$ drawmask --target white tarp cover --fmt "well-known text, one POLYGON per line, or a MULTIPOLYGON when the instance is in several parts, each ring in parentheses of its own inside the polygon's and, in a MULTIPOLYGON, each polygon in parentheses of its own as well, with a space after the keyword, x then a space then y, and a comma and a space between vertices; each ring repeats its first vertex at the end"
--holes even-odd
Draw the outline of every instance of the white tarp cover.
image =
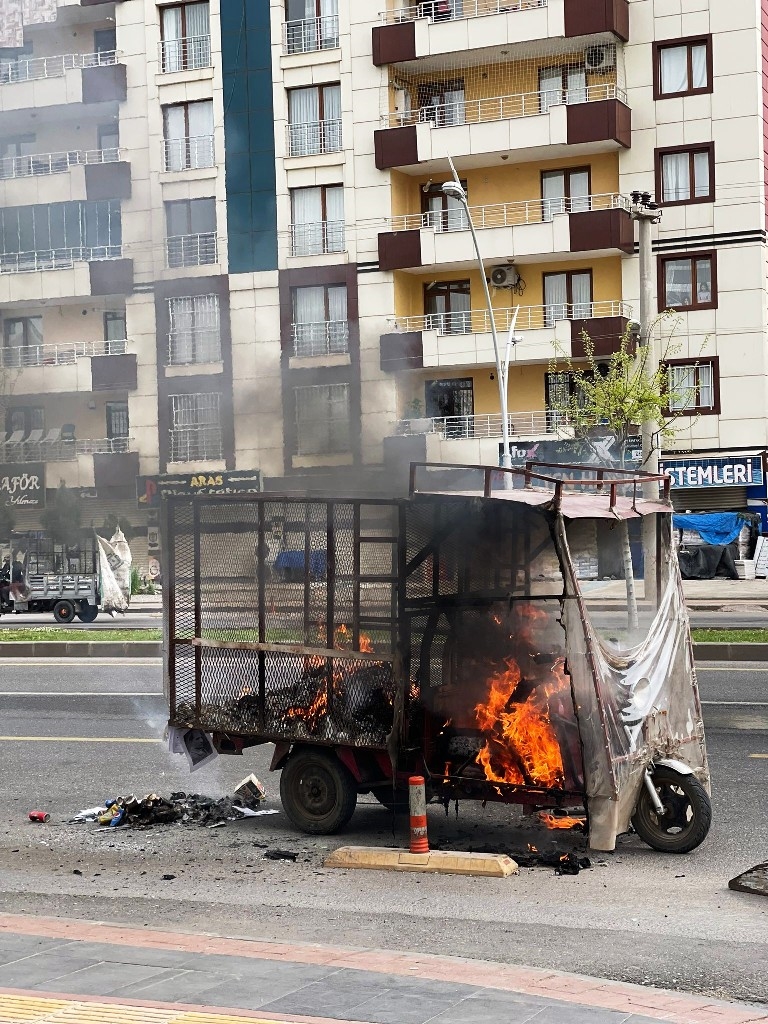
POLYGON ((98 536, 102 602, 103 611, 112 611, 125 612, 130 602, 130 573, 132 558, 129 547, 119 527, 109 542, 98 536))
POLYGON ((656 613, 641 643, 624 647, 600 637, 589 615, 568 548, 568 527, 562 516, 558 516, 555 529, 565 584, 564 617, 568 663, 577 709, 584 756, 585 784, 589 813, 590 845, 597 850, 614 850, 617 835, 627 830, 643 781, 644 769, 656 758, 676 758, 692 768, 701 782, 710 789, 700 704, 687 615, 677 561, 670 552, 668 523, 663 531, 661 599, 656 613))
POLYGON ((51 23, 56 21, 58 0, 3 0, 0 4, 0 47, 7 48, 19 48, 23 46, 23 29, 25 25, 51 23))

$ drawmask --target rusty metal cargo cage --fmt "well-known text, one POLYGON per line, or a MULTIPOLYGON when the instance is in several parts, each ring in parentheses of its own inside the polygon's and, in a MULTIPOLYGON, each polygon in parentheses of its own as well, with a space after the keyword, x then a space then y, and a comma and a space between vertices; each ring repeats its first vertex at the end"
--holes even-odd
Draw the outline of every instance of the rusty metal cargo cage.
POLYGON ((399 508, 396 502, 369 500, 310 500, 250 495, 222 498, 169 498, 164 511, 166 578, 170 583, 167 613, 168 660, 167 666, 171 724, 236 735, 382 748, 392 727, 395 698, 394 654, 397 640, 397 605, 399 508))

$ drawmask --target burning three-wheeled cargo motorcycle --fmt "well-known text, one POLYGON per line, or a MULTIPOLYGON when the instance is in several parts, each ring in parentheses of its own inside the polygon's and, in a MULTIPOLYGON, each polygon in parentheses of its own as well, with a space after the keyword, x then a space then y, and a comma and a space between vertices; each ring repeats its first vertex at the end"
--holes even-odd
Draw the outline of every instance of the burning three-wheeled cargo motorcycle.
POLYGON ((241 754, 253 744, 275 743, 272 768, 281 770, 282 806, 296 827, 309 833, 335 833, 352 817, 358 794, 370 792, 388 807, 400 800, 410 774, 423 774, 434 799, 494 801, 550 809, 585 806, 591 847, 608 851, 630 826, 657 850, 684 853, 700 845, 710 827, 709 774, 687 614, 672 544, 668 478, 610 469, 529 463, 522 470, 414 464, 409 498, 305 498, 271 495, 169 498, 164 507, 164 576, 167 581, 165 677, 171 725, 207 731, 221 753, 241 754), (624 554, 625 575, 632 576, 628 523, 641 518, 645 579, 625 605, 600 599, 599 558, 610 546, 624 554))

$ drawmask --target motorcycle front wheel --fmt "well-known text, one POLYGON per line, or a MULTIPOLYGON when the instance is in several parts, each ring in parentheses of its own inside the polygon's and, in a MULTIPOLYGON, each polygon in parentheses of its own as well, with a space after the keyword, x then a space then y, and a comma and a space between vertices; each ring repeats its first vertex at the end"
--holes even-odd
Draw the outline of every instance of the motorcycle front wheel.
POLYGON ((642 787, 632 819, 633 828, 643 841, 657 851, 680 854, 689 852, 699 846, 707 836, 711 823, 712 811, 709 796, 699 780, 693 775, 683 775, 665 766, 659 766, 653 770, 652 777, 653 784, 665 808, 664 815, 657 813, 646 787, 642 787))

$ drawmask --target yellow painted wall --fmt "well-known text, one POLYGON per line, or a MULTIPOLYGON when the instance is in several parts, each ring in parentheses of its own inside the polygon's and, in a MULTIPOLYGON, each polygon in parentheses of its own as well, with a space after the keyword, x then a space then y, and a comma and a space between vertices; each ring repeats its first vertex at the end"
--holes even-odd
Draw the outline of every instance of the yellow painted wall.
MULTIPOLYGON (((522 297, 508 289, 491 289, 492 306, 497 309, 507 309, 519 304, 523 306, 538 306, 543 304, 543 273, 555 273, 563 271, 578 271, 591 269, 593 277, 593 302, 613 301, 622 299, 621 257, 609 257, 604 259, 517 265, 526 286, 522 297)), ((395 271, 395 316, 424 316, 424 287, 436 279, 436 272, 427 270, 423 275, 416 275, 395 271)), ((440 281, 470 280, 471 309, 485 309, 485 299, 479 271, 469 271, 440 272, 440 281)))

